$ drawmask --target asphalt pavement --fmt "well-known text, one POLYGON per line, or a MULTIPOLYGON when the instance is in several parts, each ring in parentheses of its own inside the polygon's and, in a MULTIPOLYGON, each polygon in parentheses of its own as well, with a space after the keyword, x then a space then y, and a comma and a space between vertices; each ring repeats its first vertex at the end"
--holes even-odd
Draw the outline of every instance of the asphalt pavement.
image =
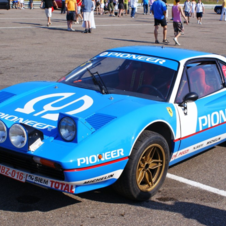
MULTIPOLYGON (((169 169, 170 175, 175 175, 193 182, 198 182, 200 186, 196 186, 173 179, 167 178, 163 186, 152 200, 140 203, 130 201, 116 194, 110 187, 77 195, 71 195, 41 188, 30 184, 24 184, 0 175, 0 226, 51 225, 61 226, 80 225, 86 226, 93 225, 129 225, 133 226, 140 225, 146 226, 153 225, 195 225, 222 226, 226 225, 226 196, 222 195, 226 192, 226 167, 225 162, 226 142, 207 151, 169 169), (222 191, 222 194, 216 194, 210 189, 204 190, 205 186, 222 191)), ((1 64, 0 71, 0 89, 15 84, 28 81, 45 80, 55 81, 62 77, 83 62, 95 55, 107 49, 121 46, 144 45, 154 45, 154 23, 153 16, 141 14, 143 9, 139 9, 134 20, 125 14, 122 18, 96 15, 95 19, 97 27, 91 34, 84 34, 81 24, 73 24, 74 32, 67 31, 65 15, 58 10, 54 11, 52 19, 52 27, 46 27, 47 22, 44 11, 40 9, 30 10, 15 10, 0 10, 0 60, 1 64)), ((189 25, 185 25, 185 34, 180 37, 181 46, 174 46, 172 21, 168 18, 168 40, 171 42, 167 45, 159 44, 164 47, 166 46, 190 49, 226 55, 226 22, 219 21, 220 17, 212 9, 205 12, 202 25, 197 24, 196 19, 192 17, 189 25)), ((162 28, 159 28, 159 40, 162 41, 162 28)))

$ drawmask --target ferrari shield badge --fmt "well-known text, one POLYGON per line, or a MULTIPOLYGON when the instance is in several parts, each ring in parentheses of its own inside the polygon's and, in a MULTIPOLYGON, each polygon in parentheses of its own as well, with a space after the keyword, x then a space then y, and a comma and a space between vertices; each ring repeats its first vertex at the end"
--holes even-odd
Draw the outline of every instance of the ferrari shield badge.
POLYGON ((170 116, 173 117, 173 112, 171 108, 169 107, 167 107, 167 110, 170 116))

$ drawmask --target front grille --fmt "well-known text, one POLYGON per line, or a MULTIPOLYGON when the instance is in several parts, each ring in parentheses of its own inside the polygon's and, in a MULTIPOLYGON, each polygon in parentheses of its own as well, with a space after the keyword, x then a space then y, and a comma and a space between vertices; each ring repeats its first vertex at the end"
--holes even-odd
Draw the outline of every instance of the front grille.
POLYGON ((64 180, 64 174, 62 169, 56 169, 52 168, 39 164, 35 163, 32 156, 26 155, 21 153, 17 153, 7 149, 1 148, 0 149, 0 163, 5 164, 3 163, 8 164, 12 166, 16 169, 25 170, 35 174, 41 174, 44 176, 59 180, 64 180))

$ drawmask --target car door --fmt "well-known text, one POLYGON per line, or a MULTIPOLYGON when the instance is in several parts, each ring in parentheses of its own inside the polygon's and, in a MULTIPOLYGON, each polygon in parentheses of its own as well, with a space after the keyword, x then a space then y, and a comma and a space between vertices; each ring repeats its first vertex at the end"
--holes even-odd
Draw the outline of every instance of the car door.
POLYGON ((219 63, 213 59, 204 59, 202 60, 193 60, 186 63, 182 78, 176 98, 175 105, 178 113, 180 124, 180 138, 176 140, 180 142, 179 150, 173 158, 186 158, 199 152, 220 142, 226 138, 226 90, 224 87, 225 82, 224 82, 219 63), (198 98, 196 101, 186 102, 182 107, 183 97, 190 92, 194 92, 198 94, 198 98))

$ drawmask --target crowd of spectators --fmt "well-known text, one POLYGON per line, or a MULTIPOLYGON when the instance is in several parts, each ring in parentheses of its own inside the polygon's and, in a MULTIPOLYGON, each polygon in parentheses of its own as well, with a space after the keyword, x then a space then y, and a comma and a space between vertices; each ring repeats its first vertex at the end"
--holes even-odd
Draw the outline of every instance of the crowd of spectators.
MULTIPOLYGON (((85 27, 84 33, 91 33, 92 29, 96 28, 94 17, 94 11, 96 14, 101 16, 107 14, 113 17, 117 16, 118 17, 130 15, 134 19, 137 11, 138 4, 138 0, 55 0, 42 0, 41 7, 45 8, 45 11, 47 19, 47 26, 50 26, 52 24, 51 19, 53 10, 58 7, 57 5, 57 1, 61 1, 61 14, 66 14, 67 23, 68 31, 74 31, 72 25, 74 22, 78 24, 82 21, 82 27, 85 27)), ((175 45, 181 45, 178 41, 179 36, 184 33, 184 28, 183 23, 189 24, 191 18, 196 16, 198 24, 202 25, 202 18, 205 11, 205 7, 201 0, 186 0, 181 5, 180 0, 174 0, 172 11, 172 17, 175 37, 174 38, 175 45), (181 19, 181 15, 184 19, 184 23, 181 19)), ((154 18, 154 33, 155 43, 158 44, 160 43, 158 39, 158 33, 159 25, 163 26, 163 43, 168 43, 167 36, 167 21, 168 17, 167 0, 142 0, 143 12, 144 15, 153 14, 154 18)), ((17 8, 24 9, 24 0, 12 0, 12 8, 17 8)), ((222 14, 220 20, 223 20, 223 14, 226 22, 226 0, 223 0, 222 9, 222 14)), ((29 8, 33 10, 33 0, 29 0, 29 8)))

